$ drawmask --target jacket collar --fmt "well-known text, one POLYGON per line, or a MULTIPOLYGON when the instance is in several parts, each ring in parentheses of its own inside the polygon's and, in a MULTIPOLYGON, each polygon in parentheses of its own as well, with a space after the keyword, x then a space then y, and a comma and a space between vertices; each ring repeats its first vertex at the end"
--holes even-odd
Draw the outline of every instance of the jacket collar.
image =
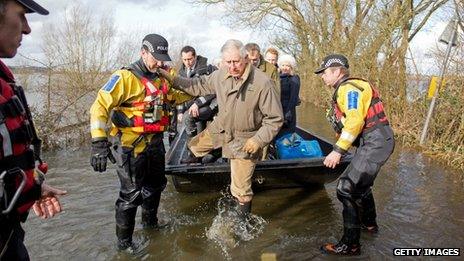
POLYGON ((348 80, 349 80, 349 76, 345 76, 347 75, 344 76, 340 79, 336 83, 334 86, 335 89, 332 97, 333 101, 336 103, 337 98, 338 94, 338 90, 341 85, 348 80))
POLYGON ((334 86, 335 89, 338 89, 340 85, 349 79, 349 76, 345 75, 337 81, 334 86))
POLYGON ((144 77, 145 77, 151 80, 158 78, 158 74, 156 73, 149 72, 145 65, 141 57, 139 60, 131 64, 130 67, 131 68, 144 77))

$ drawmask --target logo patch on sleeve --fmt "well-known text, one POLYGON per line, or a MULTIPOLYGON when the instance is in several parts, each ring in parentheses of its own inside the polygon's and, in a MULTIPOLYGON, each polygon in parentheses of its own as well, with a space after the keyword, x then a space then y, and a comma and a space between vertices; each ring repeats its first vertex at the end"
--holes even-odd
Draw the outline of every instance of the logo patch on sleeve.
POLYGON ((114 87, 119 80, 120 76, 118 75, 113 75, 110 79, 102 88, 103 91, 110 92, 114 89, 114 87))
POLYGON ((348 110, 353 109, 357 109, 358 107, 358 103, 359 93, 355 91, 350 91, 347 93, 348 101, 348 110))

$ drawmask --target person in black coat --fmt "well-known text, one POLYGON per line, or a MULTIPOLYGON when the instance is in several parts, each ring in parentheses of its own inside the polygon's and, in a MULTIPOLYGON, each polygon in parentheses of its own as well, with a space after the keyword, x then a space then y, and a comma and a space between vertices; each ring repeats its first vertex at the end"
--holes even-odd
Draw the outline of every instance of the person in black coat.
MULTIPOLYGON (((169 141, 172 142, 178 133, 177 128, 178 114, 183 116, 178 118, 183 121, 187 128, 187 134, 192 137, 201 132, 206 127, 206 121, 211 120, 213 116, 217 113, 217 108, 216 95, 212 94, 212 95, 201 96, 182 105, 172 110, 173 117, 171 117, 171 124, 169 132, 169 141)), ((179 69, 178 74, 183 77, 192 78, 198 77, 202 75, 208 75, 218 69, 214 65, 208 64, 208 58, 196 54, 196 50, 190 46, 184 46, 181 50, 181 56, 182 64, 179 69)))
MULTIPOLYGON (((206 122, 211 121, 218 111, 217 99, 215 94, 209 94, 211 95, 200 96, 184 104, 186 109, 183 113, 183 122, 186 128, 187 136, 191 139, 206 128, 206 122)), ((197 55, 195 49, 190 46, 184 46, 181 50, 182 65, 179 71, 179 76, 190 78, 197 78, 203 75, 208 75, 217 70, 216 66, 207 63, 207 58, 197 55)), ((202 159, 194 157, 189 151, 188 157, 180 162, 184 163, 197 163, 202 159)), ((210 160, 214 160, 213 156, 210 160)))
POLYGON ((296 67, 296 61, 292 56, 288 55, 283 55, 279 57, 278 64, 280 71, 281 95, 281 100, 283 111, 284 118, 284 122, 282 127, 277 137, 281 136, 285 134, 295 132, 296 126, 296 107, 299 103, 300 77, 293 72, 296 67))

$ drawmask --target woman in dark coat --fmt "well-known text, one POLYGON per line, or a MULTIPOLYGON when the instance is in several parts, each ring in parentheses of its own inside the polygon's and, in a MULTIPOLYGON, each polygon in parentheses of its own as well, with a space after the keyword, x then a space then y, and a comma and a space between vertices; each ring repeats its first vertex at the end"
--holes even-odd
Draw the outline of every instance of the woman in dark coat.
POLYGON ((299 76, 294 73, 294 69, 296 68, 296 61, 292 56, 288 55, 284 55, 278 58, 278 63, 280 71, 281 95, 281 100, 283 111, 284 118, 284 122, 282 127, 277 137, 281 136, 285 134, 295 132, 296 124, 296 106, 298 105, 299 101, 300 80, 299 76))

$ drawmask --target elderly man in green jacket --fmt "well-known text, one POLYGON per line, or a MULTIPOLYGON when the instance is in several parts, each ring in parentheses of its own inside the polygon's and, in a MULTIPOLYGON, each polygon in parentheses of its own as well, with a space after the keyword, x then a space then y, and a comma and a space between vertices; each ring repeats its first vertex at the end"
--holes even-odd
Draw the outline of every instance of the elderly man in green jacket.
MULTIPOLYGON (((222 147, 223 157, 230 159, 231 169, 231 193, 237 199, 241 213, 244 217, 251 212, 251 202, 253 194, 251 187, 251 182, 256 163, 261 157, 263 148, 271 142, 278 132, 283 122, 283 114, 280 100, 275 88, 274 82, 264 73, 251 64, 243 43, 237 40, 230 39, 221 48, 223 67, 209 75, 193 79, 184 78, 177 76, 171 79, 173 87, 184 91, 194 96, 200 96, 210 94, 216 94, 219 107, 218 115, 212 123, 202 132, 191 140, 189 147, 193 154, 198 157, 202 157, 215 148, 222 147)), ((171 77, 164 71, 160 70, 161 74, 171 77)))

